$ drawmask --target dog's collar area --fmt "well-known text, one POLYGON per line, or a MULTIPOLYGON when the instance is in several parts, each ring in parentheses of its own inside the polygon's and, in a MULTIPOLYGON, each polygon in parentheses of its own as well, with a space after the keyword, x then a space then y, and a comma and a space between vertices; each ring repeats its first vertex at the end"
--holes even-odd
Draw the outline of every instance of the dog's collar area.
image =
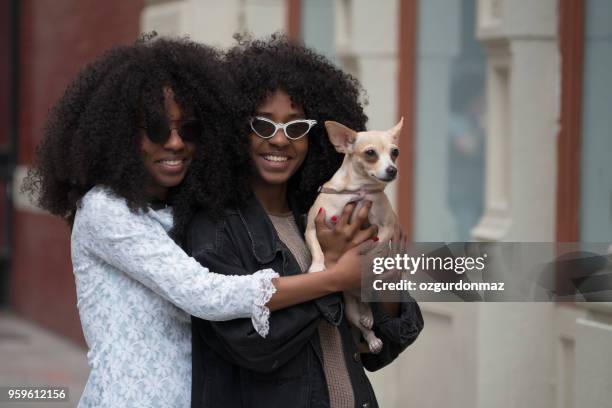
POLYGON ((324 194, 341 194, 356 195, 358 196, 358 200, 362 200, 365 196, 369 194, 373 194, 382 193, 384 190, 384 188, 371 189, 363 188, 355 190, 336 190, 329 188, 324 187, 320 186, 318 192, 324 194))

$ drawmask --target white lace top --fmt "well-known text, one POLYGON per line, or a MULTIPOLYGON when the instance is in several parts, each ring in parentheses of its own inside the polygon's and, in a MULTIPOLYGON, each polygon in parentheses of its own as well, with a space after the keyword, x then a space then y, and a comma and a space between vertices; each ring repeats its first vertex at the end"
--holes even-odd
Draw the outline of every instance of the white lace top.
POLYGON ((247 276, 226 276, 212 273, 182 251, 167 234, 172 225, 171 209, 133 213, 127 206, 125 200, 100 187, 95 187, 84 196, 77 211, 72 232, 72 260, 76 283, 79 314, 88 349, 87 357, 91 372, 78 407, 189 407, 191 398, 191 338, 190 315, 210 320, 227 320, 251 316, 255 329, 263 336, 267 335, 269 311, 265 305, 276 290, 271 280, 279 275, 269 269, 247 276))

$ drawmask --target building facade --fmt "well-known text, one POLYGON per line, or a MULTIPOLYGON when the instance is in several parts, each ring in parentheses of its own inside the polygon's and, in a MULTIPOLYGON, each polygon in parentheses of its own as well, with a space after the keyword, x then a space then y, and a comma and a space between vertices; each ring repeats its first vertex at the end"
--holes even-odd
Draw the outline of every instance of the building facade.
MULTIPOLYGON (((91 13, 93 1, 23 2, 19 45, 23 84, 20 88, 19 158, 13 177, 17 186, 29 163, 47 110, 80 65, 113 44, 132 41, 140 31, 154 30, 161 34, 189 35, 192 39, 223 47, 232 46, 234 33, 248 31, 259 37, 282 29, 322 53, 359 79, 367 93, 370 128, 389 128, 403 115, 405 122, 400 148, 400 179, 390 187, 390 195, 405 229, 415 241, 575 241, 612 243, 612 116, 608 112, 612 90, 612 5, 606 0, 229 0, 152 0, 144 2, 108 1, 107 19, 91 13), (78 25, 61 28, 55 21, 76 12, 78 25), (49 45, 49 36, 62 38, 49 45)), ((426 327, 420 339, 391 366, 370 375, 382 407, 605 407, 612 398, 612 307, 606 304, 422 303, 426 327)), ((69 263, 69 231, 61 222, 34 209, 16 191, 9 305, 17 312, 80 342, 81 338, 75 304, 73 279, 69 263)))

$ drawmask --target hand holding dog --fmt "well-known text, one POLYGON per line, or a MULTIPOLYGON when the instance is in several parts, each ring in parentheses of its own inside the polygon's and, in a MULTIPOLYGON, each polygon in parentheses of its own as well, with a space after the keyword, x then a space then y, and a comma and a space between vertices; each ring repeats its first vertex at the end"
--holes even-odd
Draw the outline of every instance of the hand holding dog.
POLYGON ((332 276, 334 291, 339 292, 343 291, 358 290, 361 288, 363 273, 367 270, 368 266, 372 262, 369 262, 367 253, 370 252, 375 245, 374 241, 370 239, 369 238, 357 245, 347 250, 338 260, 335 264, 326 270, 333 271, 332 276))
MULTIPOLYGON (((376 235, 378 231, 378 226, 369 224, 368 217, 373 202, 367 201, 354 214, 356 203, 350 203, 344 206, 341 216, 336 221, 334 225, 330 226, 325 222, 326 216, 325 209, 321 208, 315 220, 316 234, 325 258, 325 264, 326 268, 333 266, 344 253, 353 248, 370 239, 376 240, 376 235)), ((332 217, 332 222, 337 217, 332 217)))

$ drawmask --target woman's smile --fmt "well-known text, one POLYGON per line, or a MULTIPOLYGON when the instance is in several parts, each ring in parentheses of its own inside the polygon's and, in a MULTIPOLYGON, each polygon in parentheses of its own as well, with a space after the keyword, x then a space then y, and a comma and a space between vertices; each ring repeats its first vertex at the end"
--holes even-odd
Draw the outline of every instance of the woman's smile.
POLYGON ((283 152, 274 152, 272 153, 264 153, 259 155, 259 158, 264 160, 263 161, 262 165, 267 167, 272 171, 277 170, 281 170, 283 171, 289 168, 293 159, 293 157, 283 152))
POLYGON ((161 171, 168 173, 180 173, 184 171, 188 165, 190 161, 185 158, 181 157, 167 157, 169 158, 164 158, 156 161, 155 163, 160 167, 161 171))

